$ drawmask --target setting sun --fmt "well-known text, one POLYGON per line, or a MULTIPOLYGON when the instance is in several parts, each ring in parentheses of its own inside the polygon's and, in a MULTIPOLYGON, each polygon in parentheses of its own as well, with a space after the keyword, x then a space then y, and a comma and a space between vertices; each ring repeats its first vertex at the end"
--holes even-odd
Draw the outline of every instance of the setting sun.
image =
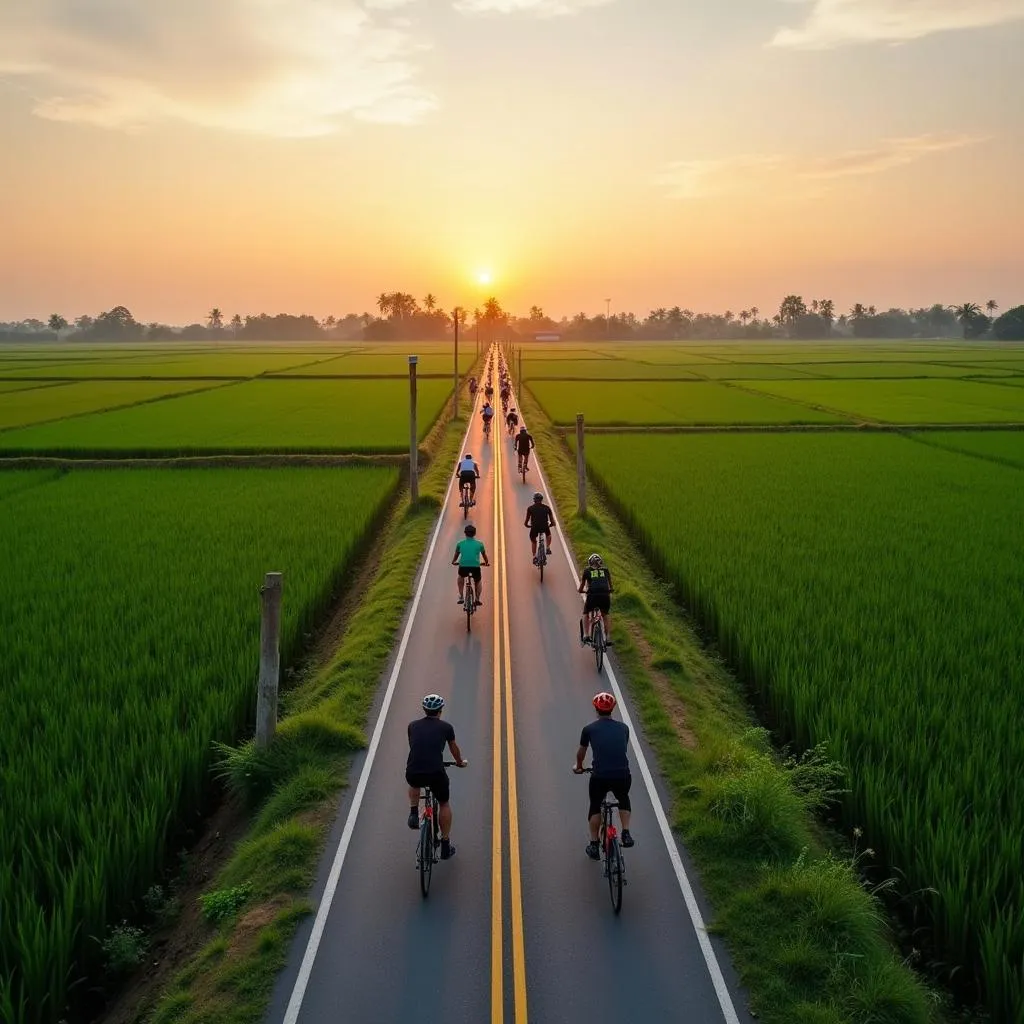
POLYGON ((493 281, 493 273, 489 270, 481 270, 477 272, 476 277, 478 284, 483 285, 490 285, 493 281))

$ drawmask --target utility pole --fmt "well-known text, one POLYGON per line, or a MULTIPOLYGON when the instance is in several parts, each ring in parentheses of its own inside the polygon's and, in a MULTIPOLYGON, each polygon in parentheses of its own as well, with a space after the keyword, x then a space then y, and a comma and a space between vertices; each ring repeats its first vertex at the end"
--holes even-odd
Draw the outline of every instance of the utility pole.
POLYGON ((263 749, 269 745, 275 734, 277 719, 278 691, 280 674, 280 635, 283 574, 279 572, 267 572, 261 592, 261 612, 260 657, 256 723, 256 747, 263 749))
POLYGON ((411 502, 414 506, 418 501, 418 441, 417 418, 417 369, 418 357, 413 355, 408 356, 410 392, 410 482, 411 502))
POLYGON ((610 336, 610 308, 611 300, 610 298, 606 298, 606 337, 610 336))
POLYGON ((458 353, 459 331, 459 318, 460 308, 456 307, 453 314, 454 324, 454 355, 453 378, 452 413, 452 419, 457 419, 458 415, 458 353))

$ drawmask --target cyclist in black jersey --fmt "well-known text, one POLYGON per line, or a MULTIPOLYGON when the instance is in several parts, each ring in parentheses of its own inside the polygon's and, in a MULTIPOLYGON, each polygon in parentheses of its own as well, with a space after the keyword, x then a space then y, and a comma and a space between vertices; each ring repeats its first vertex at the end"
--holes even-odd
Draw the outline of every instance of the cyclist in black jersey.
POLYGON ((586 849, 587 856, 594 860, 600 859, 600 849, 598 840, 601 817, 601 805, 607 793, 611 792, 619 806, 619 816, 622 824, 621 843, 622 847, 633 847, 634 840, 630 833, 631 805, 629 795, 631 776, 627 750, 630 729, 623 723, 610 718, 616 702, 612 693, 603 692, 595 695, 592 702, 599 717, 582 729, 573 772, 582 774, 584 760, 588 746, 592 752, 592 770, 589 786, 588 818, 590 841, 586 849))
POLYGON ((529 433, 525 425, 523 425, 515 437, 514 443, 518 456, 517 472, 521 472, 525 469, 529 470, 529 457, 530 453, 535 447, 535 443, 533 437, 529 433))
POLYGON ((537 539, 542 532, 545 536, 548 549, 550 552, 552 540, 552 528, 555 524, 553 512, 551 508, 544 503, 544 495, 540 492, 535 492, 533 496, 533 503, 527 508, 524 526, 530 528, 530 536, 534 564, 537 564, 537 539))
POLYGON ((449 801, 450 791, 449 779, 444 767, 444 750, 446 743, 459 768, 467 765, 455 740, 455 732, 452 725, 441 720, 444 698, 436 694, 429 694, 421 700, 425 716, 410 723, 408 727, 409 754, 407 760, 406 777, 410 807, 407 826, 414 830, 419 828, 419 804, 422 787, 428 786, 437 798, 439 806, 439 827, 441 838, 441 859, 445 860, 456 854, 455 846, 449 841, 453 815, 449 801))
POLYGON ((511 408, 506 415, 506 423, 509 434, 512 435, 518 426, 519 424, 519 417, 515 408, 511 408))
MULTIPOLYGON (((584 609, 584 619, 593 611, 598 609, 603 619, 606 646, 611 646, 610 631, 610 597, 613 589, 611 576, 600 555, 594 553, 589 556, 587 565, 582 574, 578 591, 586 594, 584 609)), ((590 643, 589 628, 583 643, 590 643)))

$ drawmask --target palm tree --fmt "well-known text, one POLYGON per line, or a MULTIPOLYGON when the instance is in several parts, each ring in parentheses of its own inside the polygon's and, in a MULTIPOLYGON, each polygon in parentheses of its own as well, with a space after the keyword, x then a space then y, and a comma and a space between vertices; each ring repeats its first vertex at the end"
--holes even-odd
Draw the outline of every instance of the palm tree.
POLYGON ((760 311, 758 307, 752 306, 750 309, 750 316, 755 323, 758 319, 760 311))
POLYGON ((780 306, 779 313, 782 322, 791 323, 799 317, 807 313, 807 307, 801 296, 793 295, 788 295, 782 302, 780 306))
POLYGON ((432 313, 437 305, 437 301, 436 296, 432 293, 428 293, 423 300, 423 305, 427 312, 428 313, 432 313))
POLYGON ((388 315, 392 308, 393 296, 389 293, 381 293, 376 300, 376 304, 380 312, 382 318, 388 315))
POLYGON ((961 305, 952 307, 952 311, 961 324, 965 324, 981 313, 981 307, 977 303, 971 302, 966 302, 961 305))
POLYGON ((867 311, 863 304, 858 302, 851 308, 849 316, 851 320, 858 320, 864 317, 867 313, 867 311))
POLYGON ((748 310, 744 309, 739 312, 738 317, 742 325, 745 327, 747 323, 751 318, 751 314, 748 310))
POLYGON ((236 336, 242 328, 243 322, 240 314, 236 313, 231 319, 230 324, 233 334, 236 336))
POLYGON ((989 299, 986 303, 985 307, 987 311, 990 316, 996 312, 999 308, 999 304, 993 299, 989 299))
POLYGON ((828 299, 818 301, 817 307, 817 311, 820 316, 831 324, 835 317, 835 304, 833 300, 828 299))
POLYGON ((208 326, 211 330, 220 331, 223 327, 223 316, 222 312, 218 307, 214 307, 208 314, 208 326))
POLYGON ((61 314, 53 313, 48 320, 48 326, 56 335, 59 343, 60 338, 60 332, 69 326, 68 321, 61 314))

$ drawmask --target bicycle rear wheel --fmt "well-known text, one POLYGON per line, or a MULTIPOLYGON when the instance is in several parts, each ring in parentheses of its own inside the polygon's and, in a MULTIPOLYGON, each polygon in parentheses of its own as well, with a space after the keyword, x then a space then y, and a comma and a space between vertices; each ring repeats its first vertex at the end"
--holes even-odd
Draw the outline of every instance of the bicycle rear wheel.
POLYGON ((466 617, 466 626, 467 632, 471 632, 471 623, 475 608, 476 597, 475 590, 475 586, 472 577, 467 577, 464 594, 464 601, 466 617))
POLYGON ((543 583, 544 579, 544 574, 547 554, 545 541, 543 537, 539 538, 538 551, 538 562, 540 577, 540 582, 543 583))
POLYGON ((603 621, 598 615, 595 619, 592 631, 592 641, 595 655, 597 670, 600 674, 603 668, 604 654, 605 646, 603 621))
POLYGON ((617 915, 620 911, 622 904, 623 880, 623 862, 618 840, 615 836, 608 840, 606 854, 606 868, 609 886, 609 892, 613 910, 617 915))
POLYGON ((463 499, 462 503, 463 505, 464 519, 468 519, 470 503, 470 491, 468 487, 463 487, 463 499))
POLYGON ((430 818, 424 815, 421 824, 418 854, 421 891, 424 898, 428 896, 432 874, 434 852, 433 835, 433 826, 430 818))

